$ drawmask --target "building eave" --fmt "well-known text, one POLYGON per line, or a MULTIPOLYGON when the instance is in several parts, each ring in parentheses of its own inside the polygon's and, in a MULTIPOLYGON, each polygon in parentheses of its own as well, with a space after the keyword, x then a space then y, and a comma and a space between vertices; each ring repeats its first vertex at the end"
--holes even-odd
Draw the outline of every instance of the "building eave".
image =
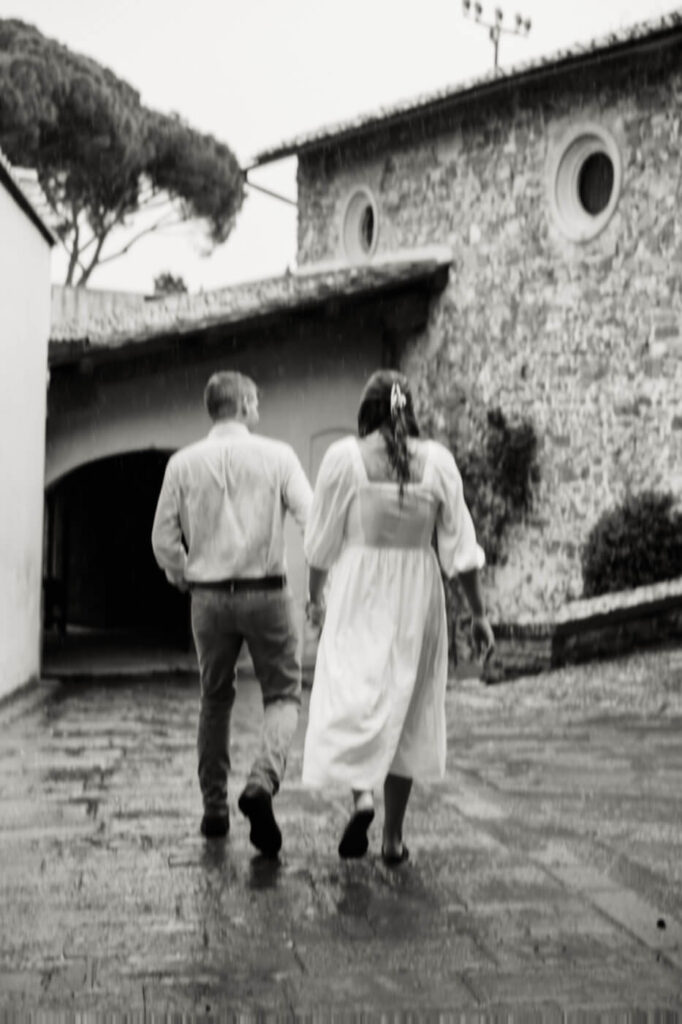
MULTIPOLYGON (((404 253, 358 266, 312 266, 297 272, 195 296, 177 296, 158 302, 122 296, 119 304, 122 311, 117 321, 115 296, 109 301, 109 316, 101 321, 93 316, 90 322, 81 314, 77 322, 69 324, 54 318, 49 350, 49 365, 54 368, 85 362, 89 364, 131 359, 178 345, 190 347, 194 341, 224 333, 237 333, 276 325, 291 316, 304 315, 309 311, 322 310, 332 315, 347 305, 365 299, 377 298, 406 287, 436 291, 445 287, 451 261, 450 250, 440 248, 426 252, 404 253)), ((74 297, 77 302, 89 301, 87 294, 74 297)), ((58 298, 66 289, 55 289, 58 298)))

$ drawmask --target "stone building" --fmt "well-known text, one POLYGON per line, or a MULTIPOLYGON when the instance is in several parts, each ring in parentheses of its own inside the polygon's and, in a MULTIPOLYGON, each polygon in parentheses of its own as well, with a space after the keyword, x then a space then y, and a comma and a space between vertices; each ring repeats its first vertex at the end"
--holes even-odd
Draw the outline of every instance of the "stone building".
POLYGON ((0 152, 0 350, 2 365, 0 372, 0 476, 3 500, 0 504, 0 699, 38 676, 40 667, 41 583, 47 353, 50 318, 50 257, 53 237, 4 156, 0 152))
POLYGON ((520 416, 532 420, 540 445, 540 474, 531 515, 508 536, 506 557, 486 575, 492 617, 509 621, 547 616, 581 592, 580 549, 594 521, 630 489, 682 489, 682 133, 682 15, 674 14, 502 74, 492 74, 294 139, 258 155, 258 165, 296 154, 298 161, 298 266, 366 265, 433 244, 447 247, 451 265, 447 287, 433 297, 427 326, 415 328, 399 360, 415 381, 422 411, 441 429, 448 421, 454 384, 465 387, 469 411, 498 406, 510 420, 520 416))

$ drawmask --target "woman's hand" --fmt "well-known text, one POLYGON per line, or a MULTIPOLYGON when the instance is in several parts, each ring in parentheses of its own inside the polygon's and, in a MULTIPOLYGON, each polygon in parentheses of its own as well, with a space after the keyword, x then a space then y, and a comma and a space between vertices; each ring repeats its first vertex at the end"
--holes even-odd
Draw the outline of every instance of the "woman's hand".
POLYGON ((472 641, 477 657, 481 660, 481 664, 485 664, 493 652, 495 644, 493 631, 487 616, 483 615, 474 615, 472 620, 471 631, 471 635, 472 641))

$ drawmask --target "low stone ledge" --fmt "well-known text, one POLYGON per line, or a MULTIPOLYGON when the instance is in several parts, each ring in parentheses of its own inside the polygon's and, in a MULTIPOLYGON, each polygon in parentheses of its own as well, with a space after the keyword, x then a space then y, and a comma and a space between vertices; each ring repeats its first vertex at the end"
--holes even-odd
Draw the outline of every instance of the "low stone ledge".
POLYGON ((595 597, 568 602, 552 616, 555 623, 573 622, 579 619, 585 619, 619 610, 634 609, 669 598, 682 597, 682 577, 680 577, 627 590, 609 593, 595 597))
POLYGON ((623 654, 641 647, 682 639, 682 578, 568 603, 554 614, 550 621, 535 619, 514 623, 495 623, 496 650, 483 670, 482 677, 486 683, 491 684, 597 658, 623 654))

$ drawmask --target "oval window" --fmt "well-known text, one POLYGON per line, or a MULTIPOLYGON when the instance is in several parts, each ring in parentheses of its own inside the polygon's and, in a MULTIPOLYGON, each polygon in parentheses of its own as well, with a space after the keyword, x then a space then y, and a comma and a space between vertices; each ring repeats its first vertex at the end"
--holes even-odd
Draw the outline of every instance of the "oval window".
POLYGON ((352 262, 358 262, 369 259, 375 250, 377 241, 377 220, 376 205, 373 197, 369 190, 364 187, 353 192, 346 204, 343 221, 343 244, 347 258, 352 262))
POLYGON ((621 161, 619 149, 612 135, 599 125, 587 124, 576 127, 564 137, 553 162, 550 174, 550 195, 552 211, 560 229, 572 241, 583 242, 595 237, 606 226, 616 207, 621 190, 621 161))

